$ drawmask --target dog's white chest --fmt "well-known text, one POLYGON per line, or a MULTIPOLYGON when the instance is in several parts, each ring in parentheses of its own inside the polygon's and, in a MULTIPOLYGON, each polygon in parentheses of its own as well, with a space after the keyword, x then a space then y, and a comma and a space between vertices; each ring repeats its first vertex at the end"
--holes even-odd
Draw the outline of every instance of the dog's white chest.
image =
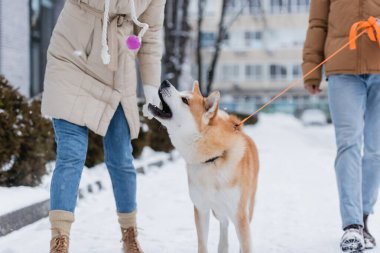
POLYGON ((236 209, 240 198, 240 190, 236 187, 231 187, 229 184, 229 177, 226 173, 218 172, 215 170, 202 167, 196 168, 192 167, 188 167, 189 189, 190 196, 195 206, 201 209, 212 209, 217 217, 218 218, 223 219, 227 217, 230 217, 236 213, 236 209))

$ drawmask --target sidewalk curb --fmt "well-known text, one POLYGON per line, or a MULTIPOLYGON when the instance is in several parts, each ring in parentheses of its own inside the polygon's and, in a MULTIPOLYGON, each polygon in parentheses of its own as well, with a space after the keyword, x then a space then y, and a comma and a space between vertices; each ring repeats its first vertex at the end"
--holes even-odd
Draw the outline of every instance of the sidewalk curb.
POLYGON ((48 216, 49 206, 49 199, 48 199, 41 202, 34 204, 4 215, 0 217, 0 237, 8 234, 23 227, 33 223, 39 220, 48 216))

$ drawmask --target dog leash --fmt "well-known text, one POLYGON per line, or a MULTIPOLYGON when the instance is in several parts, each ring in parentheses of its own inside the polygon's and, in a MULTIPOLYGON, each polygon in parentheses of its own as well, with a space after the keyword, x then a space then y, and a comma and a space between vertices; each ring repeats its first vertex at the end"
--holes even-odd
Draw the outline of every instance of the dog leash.
POLYGON ((285 88, 266 103, 250 115, 242 120, 240 123, 235 126, 236 129, 245 123, 249 119, 265 108, 297 85, 299 84, 307 77, 327 62, 334 58, 338 54, 346 48, 348 47, 352 50, 356 49, 356 40, 364 34, 367 33, 370 40, 375 42, 377 41, 380 47, 380 28, 377 23, 377 19, 371 16, 367 21, 359 21, 353 24, 350 30, 349 41, 345 44, 339 48, 332 54, 308 72, 302 76, 302 79, 298 79, 291 83, 285 88), (363 30, 360 32, 358 31, 363 30))

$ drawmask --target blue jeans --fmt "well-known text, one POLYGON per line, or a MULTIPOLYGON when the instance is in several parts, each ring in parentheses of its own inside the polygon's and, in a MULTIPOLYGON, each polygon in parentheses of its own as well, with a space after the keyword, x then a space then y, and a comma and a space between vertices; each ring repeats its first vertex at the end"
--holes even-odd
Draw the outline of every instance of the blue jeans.
MULTIPOLYGON (((53 175, 51 185, 51 210, 61 210, 74 212, 76 203, 79 184, 87 152, 88 136, 88 128, 74 124, 64 120, 58 119, 53 119, 53 124, 55 132, 55 138, 57 146, 57 151, 56 166, 53 175)), ((120 213, 130 213, 136 210, 136 172, 132 162, 133 161, 131 139, 128 124, 121 105, 119 105, 110 123, 108 130, 104 139, 104 144, 105 162, 111 178, 117 210, 120 213)))
POLYGON ((371 74, 369 75, 333 75, 329 77, 329 83, 328 88, 330 109, 335 129, 337 149, 337 155, 335 163, 335 167, 340 201, 340 208, 343 228, 352 224, 358 224, 363 225, 363 215, 373 213, 373 209, 377 199, 380 181, 380 75, 371 74))

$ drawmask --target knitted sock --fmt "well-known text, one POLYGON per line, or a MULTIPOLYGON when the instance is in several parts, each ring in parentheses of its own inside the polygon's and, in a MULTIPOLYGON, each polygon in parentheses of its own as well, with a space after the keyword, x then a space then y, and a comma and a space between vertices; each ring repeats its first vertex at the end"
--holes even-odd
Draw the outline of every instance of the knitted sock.
POLYGON ((49 218, 51 225, 51 232, 52 238, 62 235, 70 236, 70 232, 71 226, 75 219, 73 213, 71 212, 59 210, 54 210, 49 212, 49 218))
POLYGON ((118 221, 120 225, 121 228, 127 229, 131 227, 135 227, 136 225, 136 217, 137 211, 135 211, 131 213, 117 213, 118 217, 118 221))

